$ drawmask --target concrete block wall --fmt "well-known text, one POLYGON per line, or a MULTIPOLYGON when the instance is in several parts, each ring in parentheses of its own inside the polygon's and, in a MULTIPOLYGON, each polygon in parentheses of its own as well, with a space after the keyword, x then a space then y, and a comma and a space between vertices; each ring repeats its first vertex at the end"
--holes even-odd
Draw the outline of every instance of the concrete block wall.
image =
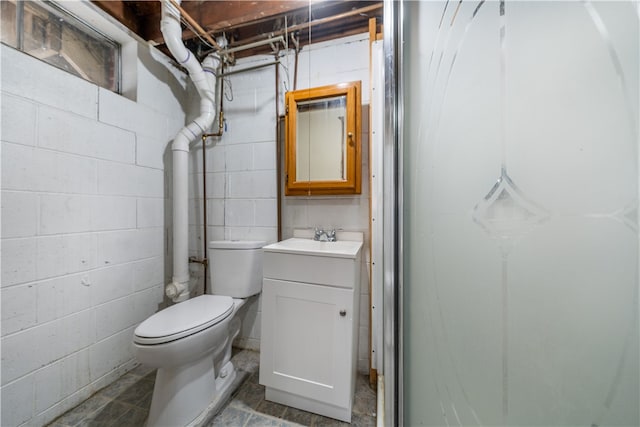
POLYGON ((162 306, 170 219, 165 214, 169 168, 166 162, 166 146, 184 122, 183 101, 174 95, 184 93, 186 79, 178 72, 171 73, 148 48, 139 45, 137 62, 128 65, 128 71, 139 76, 136 102, 104 89, 3 45, 1 51, 2 228, 1 333, 1 425, 43 425, 69 409, 135 365, 130 338, 136 325, 162 306))
MULTIPOLYGON (((284 197, 282 209, 282 238, 292 237, 294 229, 319 227, 327 229, 338 229, 363 232, 365 239, 362 258, 360 292, 360 316, 358 334, 358 371, 369 374, 369 346, 370 324, 369 317, 370 297, 369 285, 370 281, 369 220, 370 191, 369 186, 369 109, 370 99, 369 44, 368 34, 361 34, 337 40, 315 44, 304 48, 299 55, 297 89, 321 86, 361 80, 362 84, 361 101, 362 105, 361 130, 362 158, 362 190, 360 195, 328 196, 306 196, 284 197)), ((293 77, 284 73, 282 88, 291 88, 293 77)), ((292 54, 286 60, 291 74, 293 69, 294 59, 292 54)))
MULTIPOLYGON (((207 202, 208 240, 257 240, 269 243, 277 241, 277 188, 276 159, 275 70, 272 66, 243 74, 231 75, 225 79, 223 94, 224 98, 225 126, 223 136, 209 138, 206 145, 207 167, 206 179, 207 202)), ((190 181, 190 253, 199 257, 203 252, 202 228, 203 207, 202 188, 202 157, 201 144, 191 152, 190 181)), ((259 350, 260 330, 260 296, 248 300, 242 310, 243 326, 235 345, 239 347, 259 350)), ((258 57, 238 61, 237 69, 253 65, 257 62, 272 61, 272 58, 258 57)), ((196 265, 191 267, 192 275, 201 281, 200 274, 202 269, 196 265)), ((217 122, 214 126, 217 131, 217 122)))
MULTIPOLYGON (((276 141, 275 66, 270 66, 245 73, 231 75, 225 83, 224 108, 227 128, 222 138, 210 138, 207 147, 207 181, 208 239, 264 240, 269 243, 277 241, 277 186, 279 182, 276 172, 276 141)), ((357 80, 362 80, 362 143, 363 147, 362 194, 354 196, 285 197, 283 204, 283 238, 291 237, 294 228, 308 228, 316 225, 366 233, 362 271, 358 366, 360 371, 369 373, 369 253, 368 249, 369 235, 368 107, 369 101, 369 52, 368 35, 364 34, 305 47, 299 55, 298 88, 311 87, 357 80)), ((202 254, 202 156, 200 149, 192 151, 191 174, 191 253, 196 255, 202 254)), ((244 306, 242 331, 235 342, 236 346, 258 350, 260 345, 261 298, 255 296, 244 306)), ((283 64, 280 69, 280 112, 283 112, 284 91, 292 88, 294 59, 292 55, 282 58, 283 64)), ((274 61, 272 56, 256 56, 239 60, 235 70, 274 61)), ((196 266, 191 270, 195 276, 201 270, 196 266)))
MULTIPOLYGON (((224 189, 224 199, 212 197, 209 201, 213 220, 223 210, 224 239, 261 240, 270 243, 277 241, 277 190, 276 157, 275 70, 273 66, 245 73, 230 76, 225 83, 224 95, 226 124, 226 132, 210 153, 216 158, 216 153, 224 153, 224 174, 212 175, 212 186, 224 189)), ((243 320, 240 334, 236 341, 237 346, 258 350, 261 331, 261 296, 256 296, 248 300, 241 314, 243 320)), ((239 63, 237 69, 255 63, 251 59, 239 63)), ((270 61, 272 58, 256 58, 258 62, 270 61)))
MULTIPOLYGON (((170 275, 171 256, 170 251, 170 152, 166 147, 185 120, 187 107, 195 101, 184 96, 189 85, 182 73, 166 69, 163 57, 150 48, 138 45, 136 63, 126 71, 138 75, 137 89, 126 98, 84 81, 2 45, 2 130, 2 275, 1 280, 2 322, 2 425, 44 425, 135 365, 130 340, 135 326, 163 305, 163 285, 170 275)), ((230 77, 225 89, 226 133, 222 138, 210 140, 207 150, 209 169, 206 176, 208 192, 209 239, 277 240, 275 70, 271 67, 230 77)), ((314 72, 299 71, 299 88, 352 80, 363 80, 363 135, 367 135, 368 53, 366 37, 357 37, 314 46, 301 54, 301 64, 305 64, 305 54, 314 72), (338 66, 334 59, 338 51, 346 64, 338 66)), ((323 225, 368 232, 367 153, 363 154, 363 196, 288 199, 283 212, 284 238, 293 228, 323 225)), ((200 150, 192 151, 191 208, 191 252, 195 255, 202 251, 201 221, 202 213, 200 150)), ((261 302, 257 296, 245 305, 243 328, 236 343, 242 347, 259 349, 261 302)), ((360 331, 359 369, 366 372, 368 364, 368 253, 363 264, 362 307, 360 331)), ((239 68, 272 59, 261 57, 239 61, 239 68)), ((292 81, 291 70, 282 80, 292 81)))

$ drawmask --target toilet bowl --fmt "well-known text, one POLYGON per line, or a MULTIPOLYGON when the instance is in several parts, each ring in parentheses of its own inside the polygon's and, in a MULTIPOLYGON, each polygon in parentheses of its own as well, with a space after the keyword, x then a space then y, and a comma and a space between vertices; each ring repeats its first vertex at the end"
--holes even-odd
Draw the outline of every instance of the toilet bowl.
POLYGON ((136 359, 143 364, 158 369, 147 423, 147 427, 164 426, 186 426, 201 417, 216 399, 228 390, 236 376, 235 368, 230 360, 232 342, 239 333, 241 325, 240 319, 235 316, 247 297, 260 293, 262 285, 262 247, 266 242, 215 241, 210 243, 209 252, 212 294, 202 295, 167 308, 153 315, 139 325, 134 332, 134 346, 136 359), (226 295, 217 294, 222 290, 226 295))

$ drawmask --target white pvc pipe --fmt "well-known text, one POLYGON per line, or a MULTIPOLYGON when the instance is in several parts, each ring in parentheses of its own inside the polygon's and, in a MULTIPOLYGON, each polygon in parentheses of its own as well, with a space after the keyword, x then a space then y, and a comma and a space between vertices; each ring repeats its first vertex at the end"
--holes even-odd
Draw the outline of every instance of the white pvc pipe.
MULTIPOLYGON (((190 290, 189 284, 190 280, 188 254, 188 177, 189 145, 210 128, 215 118, 215 77, 210 73, 205 72, 195 57, 184 45, 181 38, 180 13, 169 1, 165 0, 162 4, 162 14, 161 29, 166 45, 174 57, 188 72, 201 99, 200 110, 200 115, 194 120, 178 132, 172 144, 173 158, 173 273, 172 282, 166 285, 165 291, 167 296, 175 302, 180 302, 188 299, 190 290)), ((204 65, 211 69, 216 69, 218 65, 218 59, 210 55, 203 61, 204 65)))

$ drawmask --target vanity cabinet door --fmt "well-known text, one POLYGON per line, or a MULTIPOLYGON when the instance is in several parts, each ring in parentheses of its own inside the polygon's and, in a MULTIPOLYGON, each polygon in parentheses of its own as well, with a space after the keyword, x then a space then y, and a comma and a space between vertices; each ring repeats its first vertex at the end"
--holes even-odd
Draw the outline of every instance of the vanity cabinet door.
POLYGON ((350 405, 353 343, 353 290, 334 287, 268 279, 263 282, 261 357, 260 383, 270 387, 331 404, 341 406, 350 405))

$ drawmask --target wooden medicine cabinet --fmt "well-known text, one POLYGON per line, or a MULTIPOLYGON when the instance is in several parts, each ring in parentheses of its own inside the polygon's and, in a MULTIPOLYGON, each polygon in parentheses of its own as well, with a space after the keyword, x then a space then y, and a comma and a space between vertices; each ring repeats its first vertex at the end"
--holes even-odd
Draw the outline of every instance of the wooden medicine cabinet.
POLYGON ((287 92, 285 98, 286 105, 285 182, 285 195, 289 196, 361 194, 361 81, 353 82, 287 92))

